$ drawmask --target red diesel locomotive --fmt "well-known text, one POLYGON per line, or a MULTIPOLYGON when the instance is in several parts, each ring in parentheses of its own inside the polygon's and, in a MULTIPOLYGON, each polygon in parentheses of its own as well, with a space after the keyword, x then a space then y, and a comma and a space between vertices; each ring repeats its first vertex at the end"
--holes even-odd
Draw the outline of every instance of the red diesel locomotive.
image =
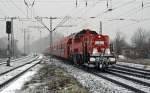
POLYGON ((111 51, 112 49, 110 45, 109 39, 108 35, 100 35, 94 31, 92 31, 88 29, 85 29, 77 33, 71 34, 70 36, 66 37, 65 37, 58 42, 53 44, 53 45, 54 46, 50 47, 51 51, 51 55, 57 56, 63 58, 70 60, 76 64, 80 65, 83 64, 87 65, 91 65, 91 64, 98 68, 104 68, 108 67, 108 66, 116 63, 116 59, 112 51, 111 51))

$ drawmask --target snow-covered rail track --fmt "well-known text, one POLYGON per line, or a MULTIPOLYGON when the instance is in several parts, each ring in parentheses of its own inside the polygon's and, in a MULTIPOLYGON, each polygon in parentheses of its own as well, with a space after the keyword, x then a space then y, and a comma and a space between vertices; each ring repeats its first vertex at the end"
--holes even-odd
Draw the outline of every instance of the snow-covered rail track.
POLYGON ((0 74, 0 90, 1 90, 7 85, 11 82, 16 79, 23 74, 33 67, 37 65, 37 64, 41 62, 41 61, 42 60, 37 58, 29 62, 18 67, 12 69, 4 73, 0 74))
POLYGON ((148 79, 143 79, 136 77, 128 75, 121 73, 116 72, 108 70, 106 70, 106 72, 112 75, 114 75, 118 77, 124 78, 124 79, 132 81, 140 84, 146 86, 150 87, 150 80, 148 79))
POLYGON ((147 70, 140 68, 133 67, 125 65, 117 64, 116 65, 116 66, 121 67, 127 68, 128 69, 132 69, 140 71, 142 71, 150 73, 150 70, 147 70))
MULTIPOLYGON (((94 69, 88 68, 84 66, 72 65, 77 68, 92 74, 99 77, 109 81, 118 85, 124 88, 129 89, 129 90, 134 92, 137 93, 146 93, 150 92, 150 88, 148 82, 147 84, 146 82, 144 83, 148 85, 146 87, 141 80, 141 82, 139 81, 138 83, 138 80, 135 80, 134 82, 130 80, 126 79, 125 78, 110 74, 111 73, 104 72, 94 69)), ((70 63, 72 62, 62 62, 66 64, 73 65, 71 64, 70 63)))
MULTIPOLYGON (((24 60, 31 57, 32 56, 23 56, 25 57, 21 57, 16 59, 12 59, 11 62, 19 61, 20 60, 24 60)), ((7 59, 2 59, 4 60, 0 60, 0 65, 6 64, 7 62, 6 63, 7 59)))
POLYGON ((126 79, 124 79, 120 77, 113 75, 112 75, 108 73, 104 73, 93 70, 94 71, 87 71, 97 76, 112 82, 113 83, 117 84, 123 87, 132 91, 136 93, 148 93, 150 90, 149 91, 147 86, 146 88, 144 85, 138 85, 135 83, 126 79))
POLYGON ((150 91, 149 89, 148 91, 148 87, 144 87, 146 86, 139 84, 138 86, 137 83, 124 78, 110 74, 111 73, 107 73, 103 72, 105 73, 95 70, 90 70, 92 69, 86 70, 88 69, 83 69, 83 67, 82 68, 77 66, 75 67, 80 68, 84 70, 85 71, 86 71, 93 74, 106 80, 111 81, 111 82, 119 85, 136 93, 146 93, 150 91))
POLYGON ((113 66, 115 67, 109 68, 109 71, 121 73, 128 75, 134 76, 147 79, 150 79, 150 72, 138 71, 134 69, 129 69, 121 67, 113 66))
POLYGON ((13 68, 9 70, 3 71, 5 72, 0 73, 0 77, 1 76, 10 72, 14 70, 24 66, 31 63, 31 62, 35 61, 38 57, 35 57, 35 58, 23 64, 13 68))

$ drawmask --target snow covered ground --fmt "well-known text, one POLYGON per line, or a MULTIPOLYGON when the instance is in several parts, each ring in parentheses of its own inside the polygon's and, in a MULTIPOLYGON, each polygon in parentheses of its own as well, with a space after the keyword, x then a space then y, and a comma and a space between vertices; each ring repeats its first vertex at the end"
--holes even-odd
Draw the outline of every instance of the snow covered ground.
POLYGON ((75 78, 76 78, 78 82, 79 82, 84 86, 88 88, 90 92, 95 93, 132 93, 132 92, 115 84, 109 81, 105 80, 102 78, 98 77, 94 75, 81 70, 74 67, 70 65, 62 64, 64 63, 60 62, 62 60, 56 60, 55 58, 54 62, 49 62, 49 64, 59 66, 57 67, 61 67, 63 68, 70 74, 75 78))
MULTIPOLYGON (((88 88, 91 93, 134 93, 129 90, 121 87, 120 86, 113 83, 104 79, 94 75, 81 70, 70 65, 67 65, 61 62, 61 60, 53 59, 53 62, 46 61, 51 65, 55 65, 59 67, 63 68, 71 75, 75 78, 76 78, 79 83, 84 86, 88 88)), ((40 66, 38 67, 35 68, 37 69, 33 69, 26 73, 18 79, 17 80, 10 84, 10 86, 6 87, 5 90, 1 91, 0 93, 17 93, 17 91, 19 91, 25 82, 30 80, 33 75, 37 72, 40 66)), ((139 68, 143 68, 144 66, 144 65, 129 63, 121 62, 116 63, 118 64, 125 65, 139 68)), ((120 79, 119 77, 118 80, 122 80, 120 81, 125 82, 127 83, 128 81, 120 79)), ((114 77, 110 75, 107 76, 117 79, 116 77, 114 77)), ((148 91, 150 90, 146 87, 143 87, 144 90, 144 88, 148 91)), ((150 70, 150 67, 146 68, 148 69, 149 68, 150 70)), ((145 81, 147 80, 142 79, 145 81)), ((148 79, 147 81, 149 81, 148 79)))
POLYGON ((150 70, 150 66, 148 65, 137 64, 133 63, 123 62, 117 62, 117 64, 123 65, 131 67, 140 68, 141 69, 150 70))
POLYGON ((33 65, 39 62, 39 60, 37 61, 35 61, 22 67, 16 69, 4 75, 0 76, 0 84, 4 83, 5 82, 14 77, 20 73, 21 73, 33 65))
POLYGON ((37 58, 34 58, 36 57, 31 56, 29 57, 28 57, 24 59, 18 60, 14 62, 9 63, 12 65, 10 66, 6 66, 6 64, 0 65, 0 73, 2 73, 14 68, 29 62, 37 58))
MULTIPOLYGON (((23 73, 21 72, 28 68, 37 63, 41 60, 41 58, 32 56, 27 56, 29 57, 26 57, 20 60, 15 60, 17 61, 12 62, 10 67, 6 66, 6 64, 0 65, 0 73, 2 73, 10 70, 19 66, 24 65, 22 64, 26 64, 26 65, 22 67, 16 69, 4 75, 1 75, 0 78, 0 84, 1 84, 6 81, 20 73, 23 73), (35 61, 31 63, 29 62, 33 61, 34 59, 35 61), (27 64, 25 63, 29 63, 31 64, 27 64)), ((17 87, 21 85, 19 84, 22 84, 20 81, 24 80, 28 77, 33 75, 33 73, 34 72, 30 71, 27 73, 18 80, 16 81, 20 83, 16 83, 8 87, 11 87, 9 88, 8 88, 5 90, 5 87, 2 89, 0 90, 1 92, 0 93, 12 93, 12 91, 16 89, 14 89, 16 86, 17 90, 19 87, 17 87), (9 90, 11 92, 8 92, 9 90), (1 90, 3 90, 4 89, 4 91, 1 90), (5 92, 6 90, 7 92, 5 92), (10 90, 11 89, 13 90, 10 90)))
POLYGON ((0 92, 1 93, 20 93, 18 91, 21 89, 25 82, 30 80, 35 73, 41 68, 41 65, 37 65, 37 66, 33 68, 24 74, 19 78, 15 80, 15 81, 8 85, 10 86, 6 87, 1 91, 0 92))

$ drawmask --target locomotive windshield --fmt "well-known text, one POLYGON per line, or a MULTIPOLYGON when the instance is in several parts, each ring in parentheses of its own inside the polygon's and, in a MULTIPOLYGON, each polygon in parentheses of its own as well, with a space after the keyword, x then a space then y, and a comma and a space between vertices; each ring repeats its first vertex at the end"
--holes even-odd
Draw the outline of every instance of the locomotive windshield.
POLYGON ((91 34, 96 35, 97 35, 99 34, 95 31, 83 30, 79 32, 75 35, 75 38, 78 37, 82 36, 88 32, 91 34))
POLYGON ((95 41, 95 45, 104 45, 104 41, 95 41))

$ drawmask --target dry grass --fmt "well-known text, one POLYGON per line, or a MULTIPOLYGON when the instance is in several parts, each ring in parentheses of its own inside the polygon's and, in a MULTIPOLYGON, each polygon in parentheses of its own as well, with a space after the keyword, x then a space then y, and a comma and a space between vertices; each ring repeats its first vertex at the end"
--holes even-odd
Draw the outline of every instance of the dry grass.
POLYGON ((24 91, 28 91, 26 92, 25 93, 29 92, 32 93, 89 93, 87 89, 81 86, 76 80, 77 79, 75 79, 67 73, 61 68, 59 68, 55 66, 48 65, 44 65, 44 67, 40 69, 38 73, 32 78, 33 79, 25 83, 23 88, 21 89, 24 91))

